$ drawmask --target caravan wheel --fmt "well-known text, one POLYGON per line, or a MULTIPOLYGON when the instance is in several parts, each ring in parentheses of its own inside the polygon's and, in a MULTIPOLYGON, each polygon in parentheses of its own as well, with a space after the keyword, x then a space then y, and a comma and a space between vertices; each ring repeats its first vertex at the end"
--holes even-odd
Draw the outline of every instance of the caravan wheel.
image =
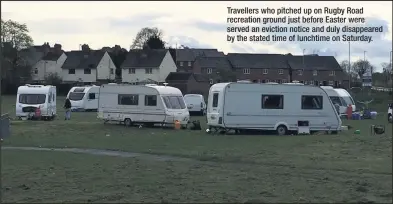
POLYGON ((124 122, 125 126, 129 127, 132 126, 132 122, 131 119, 127 118, 124 120, 124 122))
POLYGON ((286 135, 287 134, 287 130, 286 126, 282 125, 278 126, 276 130, 277 134, 278 135, 283 136, 281 135, 286 135))

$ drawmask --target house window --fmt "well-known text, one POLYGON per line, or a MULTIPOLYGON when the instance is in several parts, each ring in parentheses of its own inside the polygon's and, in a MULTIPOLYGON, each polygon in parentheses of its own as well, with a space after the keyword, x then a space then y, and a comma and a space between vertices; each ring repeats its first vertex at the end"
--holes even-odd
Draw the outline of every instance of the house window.
POLYGON ((212 72, 212 68, 207 68, 207 74, 211 74, 212 72))
POLYGON ((213 79, 209 79, 209 82, 211 85, 214 84, 214 80, 213 79))
POLYGON ((303 75, 303 70, 298 70, 298 75, 303 75))
POLYGON ((145 70, 145 74, 152 74, 152 68, 146 68, 145 70))
POLYGON ((118 105, 138 105, 139 103, 139 95, 133 94, 118 94, 118 105))
POLYGON ((135 69, 133 68, 129 68, 128 71, 129 74, 135 74, 135 69))
POLYGON ((317 72, 318 74, 317 70, 313 70, 313 76, 317 76, 317 72))
POLYGON ((75 69, 69 69, 68 72, 68 74, 75 74, 75 69))
POLYGON ((179 64, 181 66, 183 66, 184 65, 182 61, 180 61, 179 64))
POLYGON ((279 69, 278 72, 281 76, 284 72, 283 69, 279 69))
POLYGON ((334 81, 329 81, 329 86, 334 86, 334 81))
POLYGON ((190 65, 192 64, 190 60, 188 63, 188 66, 192 66, 190 65))
POLYGON ((38 68, 35 68, 34 70, 34 74, 38 74, 38 68))
POLYGON ((250 74, 250 69, 249 68, 245 68, 244 70, 243 68, 243 74, 250 74))
POLYGON ((329 75, 330 76, 335 76, 335 71, 331 71, 329 75))
POLYGON ((283 109, 283 95, 262 95, 262 109, 283 109))
POLYGON ((91 69, 84 69, 84 74, 91 74, 91 69))
POLYGON ((214 93, 213 96, 212 107, 215 108, 219 105, 218 104, 219 93, 214 93))
POLYGON ((263 69, 263 74, 268 74, 268 69, 263 69))
POLYGON ((112 68, 110 68, 110 74, 114 74, 114 69, 112 68))
POLYGON ((323 109, 323 98, 322 96, 310 95, 303 95, 301 98, 301 107, 302 109, 311 110, 319 110, 323 109))
POLYGON ((157 106, 157 96, 155 95, 145 95, 145 106, 157 106))

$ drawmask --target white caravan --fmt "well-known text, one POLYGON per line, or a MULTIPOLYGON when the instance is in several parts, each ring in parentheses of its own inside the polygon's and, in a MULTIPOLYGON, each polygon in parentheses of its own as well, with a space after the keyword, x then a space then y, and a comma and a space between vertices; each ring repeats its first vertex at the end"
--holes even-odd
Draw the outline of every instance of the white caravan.
POLYGON ((335 88, 337 89, 333 89, 338 93, 339 96, 343 98, 347 105, 351 104, 353 112, 354 111, 356 111, 356 104, 352 97, 347 90, 340 88, 335 88))
POLYGON ((186 103, 188 109, 190 113, 196 113, 200 115, 205 115, 206 111, 206 104, 204 98, 201 94, 187 94, 183 96, 186 103))
POLYGON ((186 127, 190 119, 189 112, 186 107, 182 92, 178 89, 170 86, 148 85, 109 84, 105 84, 100 86, 99 99, 98 118, 107 121, 113 121, 124 122, 125 126, 130 126, 134 124, 141 124, 150 125, 159 124, 163 125, 168 124, 173 124, 178 120, 183 127, 186 127))
POLYGON ((291 131, 298 131, 304 127, 308 127, 308 131, 336 131, 340 130, 342 122, 326 92, 321 88, 317 86, 300 85, 292 84, 267 84, 245 83, 237 83, 219 83, 211 86, 209 93, 207 111, 207 123, 210 129, 221 130, 225 131, 232 130, 240 131, 246 129, 272 130, 276 131, 278 135, 283 135, 291 131))
POLYGON ((69 98, 71 103, 71 110, 82 110, 86 111, 97 110, 98 108, 98 102, 99 88, 101 87, 97 86, 94 85, 92 86, 74 87, 70 89, 69 93, 67 94, 67 98, 69 98))
POLYGON ((56 108, 56 87, 49 85, 32 85, 26 84, 26 85, 18 87, 16 102, 16 117, 20 119, 26 119, 30 117, 34 114, 36 109, 39 107, 41 111, 41 117, 44 119, 54 119, 57 113, 56 108))
POLYGON ((331 86, 320 86, 321 88, 325 90, 331 100, 333 104, 338 104, 340 107, 340 114, 341 114, 345 115, 347 110, 348 105, 347 103, 342 96, 340 96, 336 90, 331 86))

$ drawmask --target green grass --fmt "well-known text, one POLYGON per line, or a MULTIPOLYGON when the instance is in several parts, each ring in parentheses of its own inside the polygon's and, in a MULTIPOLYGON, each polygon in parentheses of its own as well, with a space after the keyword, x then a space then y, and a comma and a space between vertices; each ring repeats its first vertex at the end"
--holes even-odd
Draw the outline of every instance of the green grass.
MULTIPOLYGON (((272 136, 209 135, 202 131, 180 130, 172 130, 156 128, 127 128, 120 125, 106 124, 96 119, 96 113, 73 113, 70 121, 63 121, 63 112, 61 108, 64 98, 58 97, 59 117, 54 121, 13 121, 11 128, 12 136, 3 141, 3 146, 69 147, 107 149, 191 158, 192 162, 171 162, 153 161, 146 158, 122 158, 86 155, 61 152, 42 152, 2 150, 2 202, 94 202, 139 202, 144 201, 159 202, 163 201, 172 202, 243 202, 247 201, 270 202, 392 202, 392 126, 382 114, 375 120, 353 121, 342 121, 355 128, 338 135, 289 136, 282 137, 272 136), (370 124, 385 124, 388 132, 384 135, 370 135, 370 124), (355 129, 362 131, 360 135, 352 134, 355 129), (23 183, 30 188, 23 191, 23 183), (51 167, 56 172, 50 176, 51 167)), ((5 96, 3 100, 3 111, 7 111, 14 117, 15 105, 15 97, 5 96)), ((204 117, 198 118, 204 126, 204 117)))

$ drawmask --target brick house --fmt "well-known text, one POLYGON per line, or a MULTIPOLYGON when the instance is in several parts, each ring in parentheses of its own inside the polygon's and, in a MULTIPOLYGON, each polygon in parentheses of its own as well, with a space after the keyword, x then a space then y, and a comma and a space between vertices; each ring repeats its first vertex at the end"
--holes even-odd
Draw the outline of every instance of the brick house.
POLYGON ((203 75, 207 78, 209 79, 209 83, 212 84, 222 82, 236 81, 236 76, 233 71, 231 65, 226 57, 197 57, 194 63, 193 69, 193 73, 197 73, 203 75))
POLYGON ((209 89, 210 89, 209 81, 207 78, 200 74, 196 74, 189 72, 170 72, 166 79, 166 84, 167 82, 169 86, 177 87, 176 88, 180 89, 183 94, 201 94, 206 97, 207 97, 209 89))
POLYGON ((279 54, 257 54, 235 53, 228 53, 227 57, 237 77, 237 80, 249 80, 255 83, 264 83, 271 82, 284 83, 289 82, 289 68, 286 56, 279 54))
POLYGON ((181 72, 192 72, 194 63, 197 57, 225 57, 224 53, 220 52, 216 49, 196 49, 187 48, 183 49, 176 49, 176 63, 178 70, 176 71, 181 72))
POLYGON ((292 80, 295 80, 305 84, 320 85, 328 86, 341 87, 347 88, 349 84, 348 83, 348 77, 340 66, 334 56, 330 56, 306 55, 304 56, 288 56, 288 64, 292 71, 292 80))

